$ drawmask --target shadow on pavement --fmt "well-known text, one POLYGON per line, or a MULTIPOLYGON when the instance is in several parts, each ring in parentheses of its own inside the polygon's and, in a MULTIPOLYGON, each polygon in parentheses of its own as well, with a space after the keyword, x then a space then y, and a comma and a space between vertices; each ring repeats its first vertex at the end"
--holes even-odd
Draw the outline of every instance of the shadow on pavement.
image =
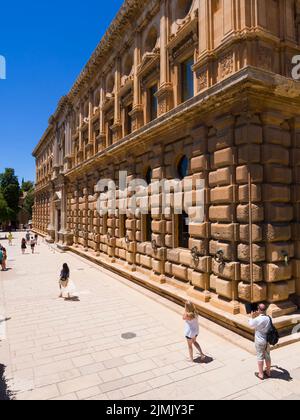
POLYGON ((14 398, 13 394, 8 389, 5 377, 5 366, 1 364, 0 365, 0 401, 6 401, 13 400, 14 398))
POLYGON ((205 360, 202 360, 201 357, 200 357, 196 359, 195 358, 195 363, 202 364, 209 364, 213 362, 215 360, 212 357, 206 356, 205 360))
POLYGON ((271 379, 277 379, 282 380, 288 382, 292 382, 293 380, 293 379, 290 374, 286 369, 277 366, 273 366, 275 367, 272 367, 271 375, 271 379))

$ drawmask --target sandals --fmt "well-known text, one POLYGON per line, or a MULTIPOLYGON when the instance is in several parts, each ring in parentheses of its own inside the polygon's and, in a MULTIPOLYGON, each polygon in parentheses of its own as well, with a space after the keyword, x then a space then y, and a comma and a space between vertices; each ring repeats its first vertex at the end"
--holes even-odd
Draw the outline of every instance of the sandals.
POLYGON ((255 373, 255 375, 259 380, 264 381, 264 378, 261 378, 259 374, 260 373, 255 373))

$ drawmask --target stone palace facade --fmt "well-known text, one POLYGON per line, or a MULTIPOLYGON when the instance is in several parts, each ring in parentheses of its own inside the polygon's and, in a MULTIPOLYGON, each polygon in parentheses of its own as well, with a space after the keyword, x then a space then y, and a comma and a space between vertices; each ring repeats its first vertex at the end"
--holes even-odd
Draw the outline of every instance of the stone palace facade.
MULTIPOLYGON (((70 92, 61 99, 45 133, 32 154, 36 159, 36 193, 33 222, 35 230, 60 247, 86 257, 119 274, 177 302, 193 299, 204 316, 248 334, 245 303, 265 301, 281 329, 292 324, 300 297, 300 85, 292 79, 293 57, 300 54, 300 1, 289 0, 126 0, 70 92), (167 214, 160 212, 161 192, 151 196, 151 211, 147 214, 138 211, 121 214, 118 208, 121 192, 117 191, 117 209, 104 215, 96 210, 99 199, 109 202, 111 198, 107 190, 102 194, 95 188, 100 179, 112 179, 118 184, 119 171, 127 171, 127 181, 142 177, 147 182, 176 178, 193 182, 188 194, 189 204, 196 206, 194 185, 198 179, 204 182, 204 220, 196 222, 185 213, 177 215, 172 206, 167 214)), ((137 206, 150 192, 150 187, 141 190, 137 206)), ((129 200, 133 193, 126 189, 129 200)))

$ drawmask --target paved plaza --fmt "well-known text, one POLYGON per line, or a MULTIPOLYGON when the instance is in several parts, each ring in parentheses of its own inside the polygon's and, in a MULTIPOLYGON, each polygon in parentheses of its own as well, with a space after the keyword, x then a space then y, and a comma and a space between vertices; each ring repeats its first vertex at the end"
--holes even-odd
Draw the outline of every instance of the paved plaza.
POLYGON ((182 309, 172 303, 122 279, 81 258, 69 253, 62 254, 41 240, 35 255, 21 255, 19 234, 12 248, 4 241, 0 242, 8 248, 8 265, 11 270, 0 274, 0 301, 1 307, 0 322, 0 365, 13 398, 17 400, 80 400, 84 399, 107 400, 138 400, 249 399, 300 399, 300 343, 273 351, 274 378, 261 383, 254 375, 256 368, 256 359, 252 352, 252 344, 234 334, 213 325, 204 319, 200 319, 201 329, 200 341, 208 357, 206 364, 197 363, 193 365, 187 361, 187 350, 183 335, 182 309), (79 301, 66 301, 59 299, 58 280, 61 265, 66 262, 70 265, 72 278, 78 289, 79 301))

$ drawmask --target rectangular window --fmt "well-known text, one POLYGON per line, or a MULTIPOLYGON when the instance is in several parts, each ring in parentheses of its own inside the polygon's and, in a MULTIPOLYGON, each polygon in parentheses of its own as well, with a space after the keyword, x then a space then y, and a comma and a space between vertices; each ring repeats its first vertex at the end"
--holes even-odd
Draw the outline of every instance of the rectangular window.
POLYGON ((183 214, 178 216, 178 244, 180 248, 189 248, 189 237, 190 239, 189 230, 189 216, 184 212, 183 214))
POLYGON ((158 114, 158 101, 156 95, 158 89, 157 85, 153 85, 149 90, 149 101, 150 117, 150 121, 152 121, 157 118, 158 114))
POLYGON ((190 99, 194 96, 194 76, 192 68, 194 64, 194 60, 195 59, 191 58, 190 59, 186 61, 181 64, 181 78, 182 86, 181 84, 182 94, 182 102, 184 102, 190 99))
POLYGON ((131 113, 133 108, 132 105, 131 105, 126 108, 126 113, 125 130, 125 135, 128 135, 132 133, 132 120, 131 113))
POLYGON ((108 122, 108 146, 112 145, 113 143, 113 131, 111 127, 113 126, 114 122, 114 120, 113 119, 108 122))

